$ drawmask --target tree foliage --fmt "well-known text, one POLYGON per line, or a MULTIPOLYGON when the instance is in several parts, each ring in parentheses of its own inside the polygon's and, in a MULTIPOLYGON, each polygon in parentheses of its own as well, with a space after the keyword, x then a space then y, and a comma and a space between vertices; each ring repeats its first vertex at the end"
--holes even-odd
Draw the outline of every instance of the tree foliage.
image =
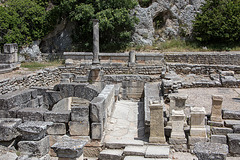
POLYGON ((229 44, 239 42, 240 38, 240 0, 207 0, 205 4, 202 6, 201 11, 196 17, 196 20, 194 21, 193 32, 195 34, 195 38, 199 41, 205 43, 224 43, 229 44))
MULTIPOLYGON (((92 51, 92 23, 91 19, 99 19, 100 23, 100 50, 103 51, 115 50, 123 48, 127 46, 131 40, 134 24, 137 20, 134 16, 130 16, 130 10, 138 3, 134 0, 81 0, 82 1, 74 0, 67 0, 69 1, 62 0, 60 4, 53 9, 50 17, 59 14, 62 19, 67 18, 75 23, 75 28, 73 36, 74 41, 80 51, 92 51)), ((58 19, 54 18, 53 21, 58 19)))
POLYGON ((2 6, 0 6, 0 46, 1 46, 5 43, 17 43, 20 45, 26 44, 38 39, 39 39, 44 36, 45 32, 44 33, 44 28, 46 15, 46 11, 44 7, 31 0, 9 0, 2 6))

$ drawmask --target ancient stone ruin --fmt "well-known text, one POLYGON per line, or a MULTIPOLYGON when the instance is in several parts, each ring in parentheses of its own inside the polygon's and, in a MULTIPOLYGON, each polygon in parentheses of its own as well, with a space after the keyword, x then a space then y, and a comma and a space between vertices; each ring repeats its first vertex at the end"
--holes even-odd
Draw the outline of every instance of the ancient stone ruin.
MULTIPOLYGON (((104 160, 176 159, 175 153, 186 154, 200 160, 213 159, 219 159, 224 160, 232 156, 240 158, 240 112, 238 106, 239 98, 231 95, 238 93, 240 82, 239 70, 240 66, 240 52, 222 53, 138 53, 134 51, 128 53, 99 53, 99 42, 94 42, 94 53, 64 53, 66 65, 55 69, 46 69, 31 75, 16 79, 0 81, 0 151, 0 159, 19 160, 31 159, 48 160, 52 159, 67 160, 99 159, 104 160), (218 93, 211 94, 207 93, 217 88, 218 93), (195 89, 197 93, 189 92, 195 89), (202 88, 204 93, 200 92, 202 88)), ((98 41, 98 21, 94 20, 94 40, 98 41)))

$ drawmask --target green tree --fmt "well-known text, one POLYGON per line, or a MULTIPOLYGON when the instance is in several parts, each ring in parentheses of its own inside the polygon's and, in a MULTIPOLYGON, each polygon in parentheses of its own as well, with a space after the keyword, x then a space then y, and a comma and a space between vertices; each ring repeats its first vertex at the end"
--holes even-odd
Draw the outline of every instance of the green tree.
POLYGON ((204 43, 209 43, 213 44, 215 43, 228 44, 232 44, 240 41, 240 0, 207 0, 205 4, 203 5, 201 9, 201 13, 197 14, 196 19, 194 22, 193 29, 193 33, 196 39, 197 40, 204 43))
MULTIPOLYGON (((134 16, 130 16, 130 11, 137 3, 137 1, 133 0, 84 0, 80 1, 76 0, 67 0, 69 1, 62 0, 60 4, 53 9, 49 17, 59 14, 61 18, 67 18, 75 23, 75 31, 74 29, 73 39, 79 51, 92 51, 92 23, 91 19, 99 19, 100 23, 100 51, 110 51, 121 49, 127 46, 131 40, 131 37, 133 33, 134 25, 138 20, 134 16)), ((52 19, 52 20, 56 22, 57 18, 52 19)))
POLYGON ((44 7, 39 5, 34 1, 30 0, 9 0, 2 6, 0 6, 0 43, 1 47, 4 43, 16 43, 21 46, 22 45, 27 44, 33 41, 33 40, 37 40, 43 37, 45 33, 44 30, 46 11, 44 7))

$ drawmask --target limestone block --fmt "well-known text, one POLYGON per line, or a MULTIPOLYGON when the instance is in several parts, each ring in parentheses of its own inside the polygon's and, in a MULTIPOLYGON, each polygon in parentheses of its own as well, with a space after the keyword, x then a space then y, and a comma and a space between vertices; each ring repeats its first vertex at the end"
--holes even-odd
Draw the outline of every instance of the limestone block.
POLYGON ((21 119, 7 118, 0 118, 0 141, 9 141, 19 136, 20 134, 17 130, 17 126, 21 124, 22 122, 22 120, 21 119))
POLYGON ((169 150, 170 150, 169 146, 159 146, 149 145, 146 150, 146 152, 145 157, 148 158, 168 158, 169 154, 169 150))
POLYGON ((134 156, 132 155, 139 156, 145 156, 145 151, 146 153, 147 146, 126 146, 123 152, 125 156, 134 156))
POLYGON ((25 153, 29 154, 29 153, 34 155, 36 156, 40 156, 40 157, 45 155, 48 154, 50 146, 49 143, 49 137, 47 136, 42 139, 38 141, 21 141, 18 143, 19 151, 25 153))
POLYGON ((26 103, 27 107, 30 108, 38 108, 39 106, 38 99, 36 98, 34 99, 32 99, 26 103))
POLYGON ((75 121, 88 122, 89 120, 89 106, 87 103, 86 105, 74 106, 72 106, 71 111, 71 121, 75 121))
POLYGON ((68 123, 70 119, 70 111, 60 111, 56 112, 52 111, 47 111, 49 112, 45 112, 44 115, 44 120, 49 122, 60 123, 68 123))
POLYGON ((221 122, 211 121, 207 121, 207 123, 209 126, 218 127, 223 127, 224 126, 224 122, 223 121, 221 122))
POLYGON ((222 122, 222 108, 223 96, 219 95, 212 95, 212 104, 211 117, 211 121, 222 122))
POLYGON ((231 119, 240 120, 240 111, 233 111, 227 110, 223 110, 223 119, 231 119))
POLYGON ((54 124, 50 126, 47 130, 47 134, 50 135, 65 135, 66 133, 66 124, 64 123, 52 123, 54 124))
POLYGON ((224 124, 226 127, 231 127, 231 128, 235 125, 240 125, 240 120, 226 120, 225 119, 224 124))
POLYGON ((92 139, 101 140, 102 139, 103 131, 103 127, 102 123, 92 123, 91 126, 91 137, 92 139))
POLYGON ((0 110, 0 118, 10 118, 10 115, 8 111, 4 110, 0 110))
POLYGON ((205 137, 208 135, 206 135, 205 118, 205 113, 206 115, 205 108, 203 107, 191 107, 191 116, 190 123, 191 127, 190 131, 190 135, 196 137, 205 137))
POLYGON ((211 143, 216 143, 227 144, 227 139, 225 135, 211 135, 211 143))
POLYGON ((221 160, 226 160, 226 159, 228 152, 228 146, 225 144, 214 143, 204 142, 199 142, 194 146, 194 150, 193 151, 199 160, 216 160, 214 159, 221 160))
POLYGON ((17 114, 18 110, 22 109, 19 107, 15 107, 13 108, 8 111, 11 118, 17 118, 17 114))
POLYGON ((56 155, 60 158, 76 158, 81 157, 81 156, 83 153, 83 149, 86 144, 86 141, 79 140, 75 140, 68 138, 62 138, 61 140, 56 143, 52 146, 50 147, 58 154, 56 155))
POLYGON ((173 109, 176 110, 184 110, 186 107, 185 103, 188 97, 188 95, 178 94, 171 94, 169 95, 170 101, 170 114, 171 114, 173 109))
POLYGON ((104 110, 104 98, 102 97, 96 97, 91 101, 90 106, 90 118, 92 122, 101 122, 103 121, 104 113, 105 115, 104 110))
POLYGON ((115 150, 117 149, 113 150, 108 149, 106 150, 101 151, 98 158, 100 159, 98 160, 114 160, 112 159, 117 160, 121 160, 122 158, 123 150, 115 150))
POLYGON ((185 115, 183 110, 172 110, 172 129, 171 138, 181 139, 185 139, 184 127, 185 115))
POLYGON ((80 136, 88 136, 89 134, 90 127, 89 126, 89 122, 75 122, 71 121, 67 124, 69 124, 69 127, 70 135, 75 136, 73 135, 80 136))
POLYGON ((19 110, 18 109, 17 116, 17 117, 22 119, 24 122, 27 121, 43 121, 44 119, 44 113, 48 111, 47 109, 41 108, 24 108, 19 110))
POLYGON ((198 142, 206 142, 209 140, 205 137, 195 137, 189 136, 188 138, 188 142, 189 146, 193 146, 198 142))
POLYGON ((240 155, 240 134, 234 134, 230 133, 228 134, 227 135, 228 139, 229 151, 231 154, 238 156, 240 155))
POLYGON ((47 129, 52 125, 54 124, 51 122, 35 121, 28 121, 26 122, 25 122, 21 124, 17 127, 17 129, 22 135, 22 139, 25 140, 37 140, 35 141, 42 139, 46 134, 47 129))
POLYGON ((43 100, 43 96, 37 96, 39 106, 40 106, 44 103, 43 100))
POLYGON ((10 43, 8 44, 4 44, 4 48, 3 46, 4 50, 4 53, 7 54, 11 54, 19 52, 18 51, 18 47, 17 43, 10 43))
POLYGON ((233 125, 233 132, 236 133, 240 133, 240 125, 233 125))
POLYGON ((219 127, 215 127, 211 128, 211 133, 215 135, 227 135, 229 133, 233 133, 233 129, 229 128, 219 127))

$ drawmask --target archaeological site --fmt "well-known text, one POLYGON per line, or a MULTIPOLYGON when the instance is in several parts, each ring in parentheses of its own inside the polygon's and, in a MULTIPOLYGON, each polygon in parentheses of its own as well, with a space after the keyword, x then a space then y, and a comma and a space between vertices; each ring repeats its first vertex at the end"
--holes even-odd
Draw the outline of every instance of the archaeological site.
MULTIPOLYGON (((37 55, 34 60, 45 61, 50 59, 47 51, 57 46, 59 50, 66 50, 60 57, 65 62, 61 66, 47 67, 25 74, 19 73, 23 54, 19 52, 19 47, 17 43, 5 43, 0 58, 0 160, 240 160, 240 51, 172 52, 145 52, 134 49, 120 53, 110 53, 100 52, 100 21, 96 19, 91 19, 93 35, 93 47, 92 52, 73 52, 67 51, 65 44, 70 45, 67 25, 55 34, 55 38, 49 36, 42 40, 42 47, 46 52, 37 55), (13 75, 19 72, 18 77, 13 75)), ((185 23, 188 29, 192 27, 192 21, 204 0, 177 0, 173 1, 153 0, 151 4, 147 7, 136 6, 134 12, 139 20, 132 38, 136 43, 152 45, 156 39, 161 42, 170 37, 174 37, 182 29, 180 23, 185 23), (155 34, 154 24, 161 19, 162 33, 160 37, 155 34)))

